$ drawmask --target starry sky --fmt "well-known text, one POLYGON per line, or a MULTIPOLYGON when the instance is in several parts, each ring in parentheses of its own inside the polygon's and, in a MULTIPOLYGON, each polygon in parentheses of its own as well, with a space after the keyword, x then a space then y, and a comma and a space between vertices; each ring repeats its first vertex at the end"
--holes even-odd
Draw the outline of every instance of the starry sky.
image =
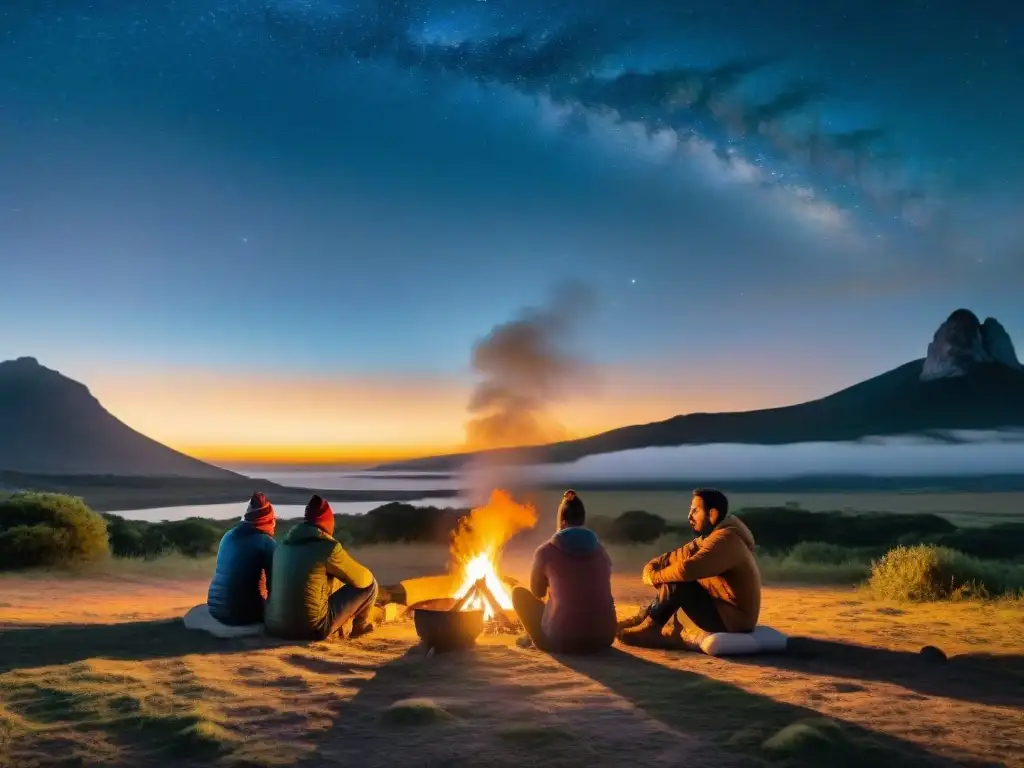
POLYGON ((532 0, 7 0, 0 13, 0 359, 29 355, 85 383, 114 414, 157 439, 212 459, 374 459, 450 449, 462 444, 475 379, 473 344, 537 306, 568 317, 561 342, 587 375, 543 396, 561 435, 579 435, 683 412, 763 407, 820 396, 923 355, 934 330, 959 305, 999 319, 1014 338, 1024 338, 1024 99, 1024 9, 996 0, 778 0, 596 0, 555 3, 532 0), (585 310, 557 297, 570 282, 592 297, 585 310))

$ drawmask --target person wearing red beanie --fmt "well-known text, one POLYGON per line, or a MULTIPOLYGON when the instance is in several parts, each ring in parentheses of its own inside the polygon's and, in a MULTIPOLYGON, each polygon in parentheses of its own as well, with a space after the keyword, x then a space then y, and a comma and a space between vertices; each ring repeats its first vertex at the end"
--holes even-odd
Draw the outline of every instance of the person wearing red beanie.
POLYGON ((234 626, 263 623, 265 603, 268 596, 268 586, 276 543, 273 537, 276 526, 275 508, 263 493, 257 492, 252 495, 242 519, 223 536, 218 548, 216 568, 208 590, 207 606, 211 616, 223 624, 234 626))
POLYGON ((354 638, 373 630, 372 613, 378 593, 378 585, 372 573, 348 554, 340 543, 333 537, 335 518, 329 502, 315 494, 306 505, 303 522, 290 531, 276 551, 265 627, 268 635, 286 640, 322 640, 338 633, 354 638), (351 622, 351 628, 346 634, 344 627, 351 622))

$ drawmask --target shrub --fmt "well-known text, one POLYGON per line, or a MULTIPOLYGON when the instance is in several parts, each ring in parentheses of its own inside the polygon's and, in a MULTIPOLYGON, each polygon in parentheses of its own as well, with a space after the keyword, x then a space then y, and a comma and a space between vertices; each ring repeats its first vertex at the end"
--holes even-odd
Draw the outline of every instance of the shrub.
POLYGON ((216 554, 221 539, 224 534, 224 530, 212 521, 199 518, 189 518, 181 521, 171 521, 163 524, 161 532, 166 540, 170 548, 186 556, 195 557, 207 556, 216 554))
POLYGON ((857 554, 855 550, 827 542, 805 541, 797 544, 785 557, 785 561, 793 563, 831 565, 840 565, 857 559, 857 554))
POLYGON ((759 555, 757 559, 762 580, 766 583, 824 584, 856 585, 863 582, 870 575, 870 562, 856 559, 850 559, 839 563, 815 562, 803 559, 795 559, 790 556, 783 557, 766 553, 759 555))
POLYGON ((930 545, 918 545, 909 547, 898 547, 889 551, 872 566, 869 586, 878 597, 903 602, 921 602, 973 596, 984 597, 1011 594, 1024 590, 1024 566, 981 560, 947 548, 930 545))
POLYGON ((641 510, 632 510, 621 513, 612 523, 608 533, 610 541, 614 543, 648 543, 656 540, 669 531, 669 526, 666 520, 658 515, 641 510))
POLYGON ((964 528, 934 537, 931 543, 978 557, 989 559, 1020 560, 1024 555, 1024 523, 1003 523, 988 527, 964 528))
POLYGON ((854 548, 873 548, 883 551, 902 544, 926 543, 939 536, 954 534, 959 529, 946 519, 932 514, 913 514, 878 512, 815 512, 792 507, 761 507, 738 510, 737 515, 751 530, 760 548, 771 552, 789 551, 799 543, 807 541, 826 542, 854 548))
POLYGON ((433 543, 446 543, 464 513, 452 508, 420 507, 397 502, 393 502, 376 508, 362 516, 335 516, 350 518, 345 524, 355 544, 410 542, 433 543))
POLYGON ((0 568, 9 569, 83 564, 106 558, 110 553, 106 521, 79 498, 49 493, 21 492, 0 498, 0 568))
POLYGON ((176 552, 191 557, 201 557, 215 554, 221 538, 226 530, 237 522, 233 520, 224 521, 195 518, 177 521, 152 522, 127 520, 119 516, 108 514, 106 518, 109 530, 111 551, 117 557, 125 557, 151 559, 176 552))

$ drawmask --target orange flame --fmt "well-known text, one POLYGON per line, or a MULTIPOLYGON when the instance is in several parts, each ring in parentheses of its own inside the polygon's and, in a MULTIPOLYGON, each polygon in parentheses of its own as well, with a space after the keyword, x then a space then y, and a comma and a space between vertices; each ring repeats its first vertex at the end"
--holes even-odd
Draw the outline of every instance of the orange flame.
MULTIPOLYGON (((453 535, 450 551, 451 571, 461 577, 461 583, 454 596, 457 600, 466 595, 478 580, 483 579, 501 608, 507 610, 512 608, 512 601, 504 583, 498 575, 498 568, 502 549, 509 539, 522 530, 534 527, 538 521, 535 507, 516 503, 509 492, 495 489, 484 506, 473 509, 469 515, 461 521, 453 535)), ((483 610, 485 619, 493 618, 494 611, 482 597, 475 595, 465 607, 470 610, 483 610)))

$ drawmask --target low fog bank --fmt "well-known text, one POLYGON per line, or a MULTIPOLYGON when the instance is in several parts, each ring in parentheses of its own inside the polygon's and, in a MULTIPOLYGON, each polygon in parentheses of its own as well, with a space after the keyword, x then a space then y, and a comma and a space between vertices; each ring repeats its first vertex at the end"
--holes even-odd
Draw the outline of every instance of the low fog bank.
MULTIPOLYGON (((780 480, 807 476, 926 477, 968 476, 1024 473, 1024 431, 946 433, 932 437, 912 436, 869 438, 854 442, 814 442, 779 445, 713 444, 645 448, 591 456, 570 463, 483 470, 489 477, 499 473, 504 479, 530 483, 644 481, 669 481, 680 478, 705 478, 709 480, 780 480)), ((471 488, 484 479, 477 477, 468 481, 471 488)))

